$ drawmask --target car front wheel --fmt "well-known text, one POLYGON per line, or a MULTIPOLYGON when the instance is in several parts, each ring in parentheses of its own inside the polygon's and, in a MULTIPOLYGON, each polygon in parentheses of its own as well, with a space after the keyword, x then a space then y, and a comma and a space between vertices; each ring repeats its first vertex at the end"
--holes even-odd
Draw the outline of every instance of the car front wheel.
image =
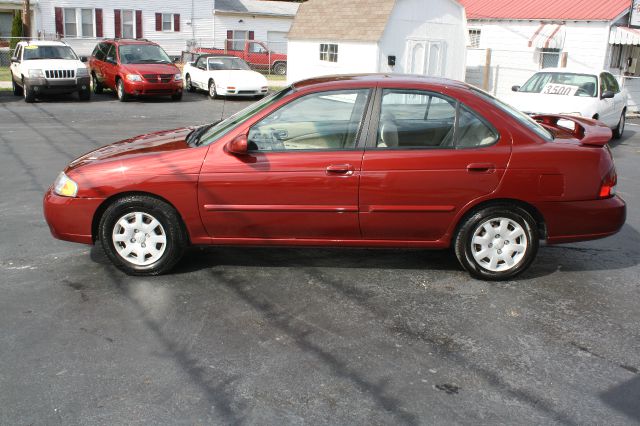
POLYGON ((124 83, 121 79, 117 81, 116 88, 117 96, 120 102, 127 102, 129 99, 129 95, 128 95, 125 90, 124 83))
POLYGON ((472 276, 487 280, 503 280, 516 276, 528 268, 536 256, 539 244, 539 237, 535 220, 529 213, 519 207, 507 205, 496 205, 479 210, 466 219, 460 228, 454 241, 456 255, 461 264, 472 276))
POLYGON ((196 88, 193 86, 191 78, 189 74, 187 74, 185 78, 185 87, 187 91, 191 92, 195 92, 196 88))
POLYGON ((23 90, 23 94, 25 102, 29 103, 33 103, 35 100, 35 92, 25 83, 24 82, 23 90))
POLYGON ((152 197, 136 195, 119 199, 107 208, 101 218, 99 225, 99 236, 103 249, 112 262, 119 268, 130 275, 159 275, 172 269, 182 256, 187 244, 187 237, 182 225, 179 215, 173 207, 162 201, 152 197))
POLYGON ((96 94, 102 94, 103 92, 103 87, 102 85, 95 74, 92 75, 92 80, 93 92, 96 94))
POLYGON ((215 99, 217 95, 216 87, 215 86, 215 82, 212 80, 210 80, 209 83, 209 91, 208 89, 209 96, 211 99, 215 99))

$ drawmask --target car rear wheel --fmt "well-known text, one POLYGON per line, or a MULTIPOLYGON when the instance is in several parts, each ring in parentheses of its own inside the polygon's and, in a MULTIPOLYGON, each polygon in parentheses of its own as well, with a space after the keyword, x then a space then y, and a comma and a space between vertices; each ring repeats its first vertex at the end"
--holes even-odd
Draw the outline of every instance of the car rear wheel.
POLYGON ((208 89, 209 96, 211 99, 215 99, 217 97, 217 93, 215 85, 215 83, 212 79, 211 81, 210 79, 208 89))
POLYGON ((17 84, 16 83, 12 75, 12 84, 13 94, 16 96, 22 96, 23 94, 23 89, 17 84))
POLYGON ((92 80, 93 92, 96 94, 102 94, 103 92, 103 87, 102 85, 95 74, 92 75, 92 80))
POLYGON ((129 100, 129 96, 126 92, 124 86, 123 80, 119 79, 116 84, 116 91, 118 99, 122 102, 126 102, 129 100))
POLYGON ((171 95, 172 102, 173 101, 181 101, 183 96, 183 93, 181 92, 171 95))
POLYGON ((193 86, 190 75, 188 73, 185 78, 185 86, 187 91, 191 92, 195 92, 196 88, 193 86))
POLYGON ((625 111, 623 111, 617 126, 614 130, 613 133, 613 137, 616 139, 620 139, 622 136, 624 131, 626 119, 625 115, 625 111))
POLYGON ((187 245, 187 236, 181 224, 181 219, 173 207, 162 201, 152 197, 136 195, 119 199, 107 208, 101 218, 99 225, 99 236, 103 249, 112 262, 119 268, 130 275, 157 275, 169 271, 181 258, 187 245))
POLYGON ((536 256, 539 244, 539 238, 536 223, 532 216, 527 212, 519 207, 508 205, 496 205, 479 210, 466 219, 460 228, 454 241, 456 255, 461 264, 472 276, 487 280, 503 280, 516 276, 528 268, 536 256))

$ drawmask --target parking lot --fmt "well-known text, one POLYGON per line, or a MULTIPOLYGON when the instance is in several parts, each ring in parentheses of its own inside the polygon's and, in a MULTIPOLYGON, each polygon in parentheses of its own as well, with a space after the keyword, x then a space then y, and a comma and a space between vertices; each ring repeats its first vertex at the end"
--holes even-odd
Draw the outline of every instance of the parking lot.
POLYGON ((41 205, 43 193, 70 160, 98 146, 147 132, 216 121, 248 105, 252 101, 211 100, 203 93, 186 93, 182 102, 156 100, 121 103, 109 94, 94 97, 86 104, 73 97, 53 98, 28 105, 8 92, 0 92, 0 425, 179 424, 625 424, 640 423, 640 122, 630 120, 623 140, 611 142, 619 175, 618 193, 628 202, 627 225, 614 237, 585 243, 542 247, 532 267, 517 280, 495 283, 474 280, 462 269, 449 251, 401 250, 244 248, 192 248, 173 274, 158 277, 130 278, 112 266, 100 248, 54 240, 44 220, 41 205))

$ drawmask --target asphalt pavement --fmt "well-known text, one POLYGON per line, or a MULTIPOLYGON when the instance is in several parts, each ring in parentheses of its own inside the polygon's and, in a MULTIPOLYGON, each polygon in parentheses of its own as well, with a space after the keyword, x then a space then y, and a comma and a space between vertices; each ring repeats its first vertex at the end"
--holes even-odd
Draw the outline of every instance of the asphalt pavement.
POLYGON ((95 96, 90 104, 78 102, 74 97, 49 99, 28 105, 8 92, 0 92, 0 409, 1 425, 226 424, 492 424, 640 424, 640 121, 630 121, 623 139, 611 143, 619 175, 618 191, 628 203, 628 221, 619 234, 604 240, 541 248, 533 267, 516 280, 498 283, 476 281, 463 271, 450 251, 402 250, 241 248, 193 248, 173 274, 153 278, 128 277, 112 266, 99 248, 58 241, 51 236, 42 214, 42 194, 70 160, 103 144, 152 131, 216 121, 248 105, 248 101, 211 101, 203 93, 187 94, 180 104, 166 100, 120 103, 111 95, 95 96))

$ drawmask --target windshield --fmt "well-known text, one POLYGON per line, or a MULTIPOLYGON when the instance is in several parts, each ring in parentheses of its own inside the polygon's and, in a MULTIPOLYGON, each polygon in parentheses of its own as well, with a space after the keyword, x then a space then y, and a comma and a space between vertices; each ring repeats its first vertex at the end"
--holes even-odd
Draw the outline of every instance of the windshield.
POLYGON ((508 114, 518 122, 534 132, 544 139, 550 141, 554 139, 553 135, 541 125, 527 115, 487 93, 474 87, 470 87, 473 92, 484 99, 508 114))
POLYGON ((119 50, 120 60, 122 64, 162 63, 171 63, 171 60, 162 48, 156 45, 136 44, 124 45, 119 46, 119 50))
POLYGON ((24 48, 23 60, 44 59, 61 59, 78 60, 77 56, 71 48, 67 46, 46 46, 26 45, 24 48))
POLYGON ((196 142, 197 145, 207 145, 214 142, 226 134, 238 125, 244 122, 255 114, 271 105, 294 91, 293 87, 288 87, 267 97, 247 107, 218 123, 201 136, 199 141, 196 142))
POLYGON ((595 75, 569 73, 555 72, 540 72, 533 75, 518 91, 520 92, 550 94, 559 95, 570 96, 597 97, 597 79, 595 75))
POLYGON ((208 58, 208 70, 250 70, 250 68, 245 61, 239 58, 221 57, 215 58, 208 58))

